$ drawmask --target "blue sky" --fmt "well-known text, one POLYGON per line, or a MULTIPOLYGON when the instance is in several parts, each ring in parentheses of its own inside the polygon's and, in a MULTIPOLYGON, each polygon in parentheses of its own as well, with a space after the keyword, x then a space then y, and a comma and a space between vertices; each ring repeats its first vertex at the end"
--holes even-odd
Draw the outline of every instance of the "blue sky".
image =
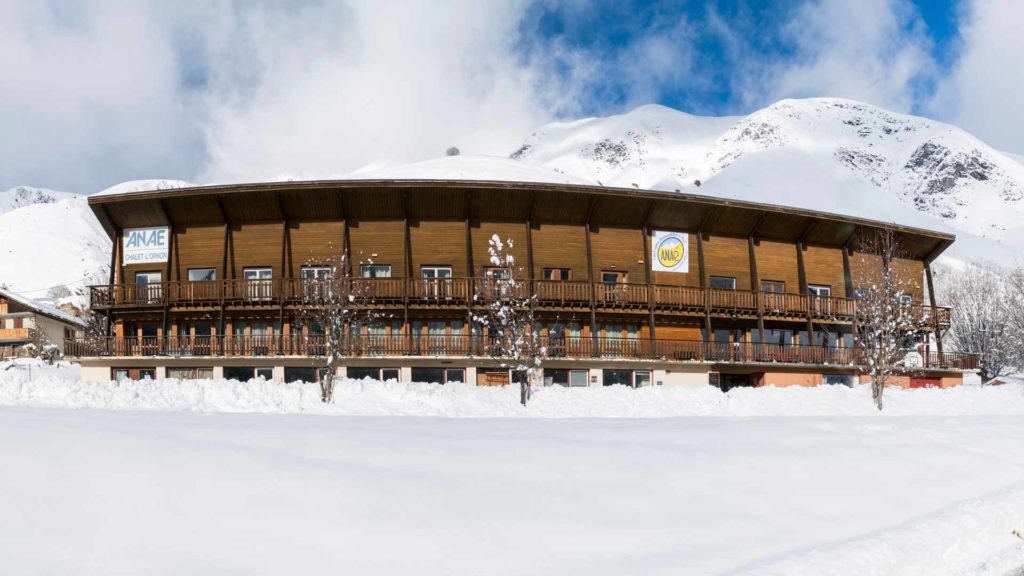
POLYGON ((766 0, 673 1, 551 0, 253 0, 249 2, 194 0, 63 0, 56 2, 0 1, 0 190, 23 184, 88 193, 131 179, 172 178, 203 182, 332 177, 368 167, 436 158, 454 144, 465 153, 507 156, 537 127, 553 121, 624 112, 642 104, 659 103, 695 114, 743 115, 784 98, 831 96, 860 100, 898 112, 918 114, 958 125, 999 149, 1024 153, 1024 119, 1016 100, 1024 90, 1024 37, 1016 28, 1024 18, 1024 3, 1017 0, 766 0))
MULTIPOLYGON (((653 34, 667 32, 676 22, 686 22, 686 29, 668 32, 678 38, 678 45, 692 52, 692 67, 689 81, 661 81, 652 95, 658 103, 693 113, 727 115, 749 113, 764 103, 746 101, 734 85, 744 66, 751 62, 782 61, 799 57, 787 24, 808 2, 802 0, 704 1, 618 1, 603 0, 594 2, 542 2, 532 5, 520 25, 524 40, 521 50, 527 53, 546 50, 554 42, 588 53, 606 65, 601 79, 594 83, 595 97, 586 103, 585 114, 600 114, 631 106, 630 87, 616 74, 615 67, 632 46, 653 34), (731 29, 729 35, 722 32, 723 23, 731 29)), ((963 14, 962 4, 954 0, 918 1, 907 4, 907 18, 902 24, 908 35, 918 26, 922 26, 929 44, 928 52, 938 66, 948 69, 954 61, 959 19, 963 14)), ((917 88, 919 99, 924 100, 935 88, 927 82, 917 88)), ((921 105, 914 105, 912 112, 928 114, 921 105)))

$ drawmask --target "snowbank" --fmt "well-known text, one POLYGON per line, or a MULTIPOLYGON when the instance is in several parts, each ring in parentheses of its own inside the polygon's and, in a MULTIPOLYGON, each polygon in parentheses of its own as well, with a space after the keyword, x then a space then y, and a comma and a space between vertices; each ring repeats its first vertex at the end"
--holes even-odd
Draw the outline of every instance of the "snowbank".
MULTIPOLYGON (((301 413, 358 415, 399 415, 465 417, 640 417, 645 418, 695 416, 876 416, 868 385, 849 388, 841 386, 735 389, 725 394, 713 387, 685 388, 650 387, 636 390, 620 386, 582 389, 551 387, 536 390, 528 408, 519 405, 517 387, 492 388, 461 384, 404 383, 345 379, 336 384, 334 405, 322 405, 317 384, 285 384, 267 381, 189 380, 167 380, 132 382, 81 382, 71 378, 44 373, 29 379, 25 372, 0 374, 0 405, 13 406, 252 413, 301 413)), ((963 386, 949 389, 887 390, 885 415, 1024 415, 1024 384, 1013 383, 996 387, 963 386)))

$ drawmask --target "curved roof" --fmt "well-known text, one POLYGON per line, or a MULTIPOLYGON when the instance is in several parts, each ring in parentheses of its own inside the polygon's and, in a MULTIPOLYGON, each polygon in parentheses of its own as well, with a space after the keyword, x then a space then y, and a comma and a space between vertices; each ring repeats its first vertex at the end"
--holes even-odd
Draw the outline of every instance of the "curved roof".
POLYGON ((413 220, 450 219, 551 222, 654 228, 802 242, 818 245, 845 246, 861 232, 886 228, 900 232, 907 255, 931 261, 955 240, 952 234, 886 222, 798 208, 676 192, 609 187, 569 183, 436 179, 343 179, 200 186, 160 190, 145 190, 90 197, 88 202, 112 238, 117 229, 164 225, 182 226, 267 221, 335 219, 374 220, 407 218, 413 220))

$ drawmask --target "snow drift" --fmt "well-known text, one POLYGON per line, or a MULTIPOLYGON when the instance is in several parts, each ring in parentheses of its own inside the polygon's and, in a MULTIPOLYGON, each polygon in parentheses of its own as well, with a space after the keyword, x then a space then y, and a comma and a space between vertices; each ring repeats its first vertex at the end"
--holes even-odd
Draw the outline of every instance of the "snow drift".
MULTIPOLYGON (((519 407, 516 387, 482 387, 457 383, 445 385, 344 379, 336 383, 334 404, 322 405, 318 385, 306 383, 284 384, 270 381, 178 380, 107 382, 78 381, 44 374, 31 379, 23 371, 0 376, 0 405, 44 407, 258 413, 472 417, 536 417, 547 418, 606 417, 651 418, 693 416, 876 416, 867 385, 850 388, 839 386, 737 389, 724 393, 713 387, 686 388, 652 387, 635 390, 621 386, 579 389, 556 387, 536 389, 528 407, 519 407)), ((945 389, 887 390, 885 416, 914 415, 1024 415, 1024 386, 1016 383, 997 387, 964 386, 945 389)))

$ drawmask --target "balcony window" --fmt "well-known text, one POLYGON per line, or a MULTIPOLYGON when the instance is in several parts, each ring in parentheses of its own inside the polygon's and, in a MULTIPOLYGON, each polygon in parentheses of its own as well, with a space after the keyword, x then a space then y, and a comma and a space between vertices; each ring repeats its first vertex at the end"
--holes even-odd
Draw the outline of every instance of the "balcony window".
POLYGON ((710 276, 709 286, 711 289, 726 290, 736 290, 736 277, 710 276))
POLYGON ((628 283, 628 273, 619 271, 602 271, 602 281, 607 287, 612 288, 620 284, 628 283))
POLYGON ((216 280, 216 268, 193 268, 188 270, 187 274, 189 282, 212 281, 216 280))
POLYGON ((364 278, 391 278, 391 265, 385 264, 364 264, 360 266, 360 276, 364 278))
POLYGON ((761 280, 761 292, 768 294, 785 294, 785 283, 781 281, 765 280, 761 280))
POLYGON ((332 278, 332 268, 324 266, 303 266, 300 270, 300 278, 306 280, 320 280, 332 278))
POLYGON ((764 329, 762 339, 759 335, 759 330, 752 330, 753 342, 769 345, 789 346, 793 344, 793 330, 771 329, 764 329))
POLYGON ((571 270, 568 268, 544 268, 542 276, 544 280, 557 281, 567 281, 571 279, 571 270))
POLYGON ((138 272, 135 276, 141 302, 159 302, 162 295, 162 273, 157 271, 149 272, 138 272))
POLYGON ((807 287, 807 291, 808 295, 813 297, 828 298, 831 294, 831 290, 830 286, 818 285, 810 285, 810 283, 807 287))
POLYGON ((272 269, 268 267, 243 268, 243 279, 245 282, 245 294, 247 299, 259 301, 270 300, 272 295, 272 269))

